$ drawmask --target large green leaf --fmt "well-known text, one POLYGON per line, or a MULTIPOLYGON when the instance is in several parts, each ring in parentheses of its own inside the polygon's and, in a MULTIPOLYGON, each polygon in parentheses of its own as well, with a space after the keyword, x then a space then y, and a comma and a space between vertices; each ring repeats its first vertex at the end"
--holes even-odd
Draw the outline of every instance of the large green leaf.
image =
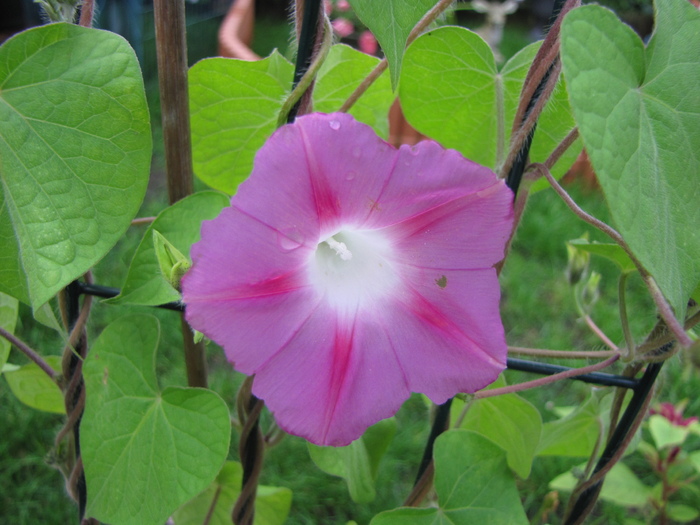
MULTIPOLYGON (((421 36, 407 50, 401 79, 400 92, 402 107, 408 121, 420 132, 438 141, 446 147, 456 149, 469 159, 494 169, 499 169, 506 156, 513 122, 522 86, 529 67, 541 43, 531 44, 513 57, 498 71, 491 48, 476 34, 464 28, 443 27, 421 36)), ((531 151, 531 160, 542 163, 574 126, 565 88, 560 81, 540 118, 531 151)), ((580 151, 580 143, 569 149, 552 171, 556 177, 563 175, 580 151)), ((535 189, 547 186, 544 180, 535 184, 535 189)))
POLYGON ((376 495, 374 484, 380 460, 388 447, 396 431, 396 421, 393 417, 379 422, 368 429, 361 438, 344 447, 324 447, 308 444, 309 453, 315 464, 322 470, 332 475, 342 477, 347 483, 350 495, 354 502, 363 503, 373 501, 376 495))
MULTIPOLYGON (((328 56, 319 70, 313 94, 313 103, 314 111, 324 112, 328 113, 337 111, 361 82, 379 62, 378 58, 370 56, 345 45, 335 45, 330 50, 328 56)), ((357 120, 372 126, 376 133, 386 139, 388 135, 388 115, 389 109, 394 99, 387 73, 383 73, 358 100, 349 111, 357 120)))
POLYGON ((214 188, 232 195, 238 186, 251 172, 255 154, 275 129, 279 112, 291 86, 294 67, 275 50, 269 57, 259 61, 248 62, 240 60, 217 58, 203 60, 194 65, 189 71, 189 89, 192 131, 193 158, 195 174, 204 182, 214 188))
POLYGON ((570 12, 563 21, 561 51, 564 72, 575 116, 588 153, 600 181, 617 227, 639 260, 654 277, 679 318, 684 318, 687 300, 700 281, 700 171, 700 64, 697 57, 700 46, 700 12, 685 0, 656 0, 656 28, 646 49, 638 36, 610 11, 599 6, 586 6, 570 12))
POLYGON ((164 523, 172 512, 206 488, 216 477, 228 453, 230 434, 230 417, 226 405, 218 395, 206 389, 169 387, 160 392, 155 375, 155 353, 159 336, 158 321, 151 316, 138 315, 120 318, 105 329, 94 344, 84 364, 86 391, 86 404, 81 426, 81 446, 88 491, 87 514, 102 521, 122 525, 158 525, 164 523))
POLYGON ((598 396, 592 394, 586 402, 560 419, 543 424, 541 440, 538 446, 537 455, 546 456, 586 457, 591 455, 597 442, 601 437, 606 428, 604 422, 606 410, 609 406, 608 400, 603 407, 598 396))
MULTIPOLYGON (((13 335, 18 315, 18 302, 15 298, 0 292, 0 327, 13 335)), ((11 345, 6 339, 0 336, 0 373, 9 356, 11 345)))
MULTIPOLYGON (((213 509, 210 516, 209 525, 230 525, 233 507, 241 491, 242 468, 239 462, 227 461, 213 483, 204 491, 178 509, 173 516, 176 525, 201 525, 214 503, 213 509)), ((255 512, 254 525, 282 525, 288 516, 292 499, 292 493, 290 489, 281 487, 258 486, 255 501, 255 512)))
POLYGON ((435 471, 435 487, 438 497, 438 507, 426 509, 414 508, 402 508, 380 513, 371 521, 371 525, 471 525, 475 524, 494 525, 523 525, 528 523, 513 476, 507 465, 505 452, 491 441, 476 433, 466 430, 459 429, 446 432, 436 440, 434 449, 435 471))
POLYGON ((120 295, 108 301, 112 303, 123 304, 158 305, 179 300, 181 295, 165 280, 160 270, 153 243, 153 230, 158 231, 181 252, 187 255, 192 244, 199 240, 202 221, 212 219, 218 215, 223 208, 229 204, 229 198, 220 192, 204 191, 188 196, 162 211, 147 230, 133 257, 120 295))
MULTIPOLYGON (((623 463, 616 463, 607 474, 600 494, 600 498, 618 505, 633 507, 644 507, 651 496, 651 489, 642 483, 632 470, 623 463)), ((571 472, 567 472, 553 479, 549 485, 552 489, 569 492, 576 486, 577 480, 571 472)), ((582 470, 586 465, 580 465, 577 470, 582 470)))
POLYGON ((377 39, 388 61, 391 75, 391 84, 395 89, 398 83, 401 65, 408 36, 414 27, 437 2, 437 0, 350 0, 351 5, 359 18, 372 32, 377 39))
POLYGON ((136 214, 145 193, 150 166, 151 144, 149 117, 139 65, 134 53, 124 39, 112 33, 66 24, 51 24, 20 33, 0 47, 0 206, 0 289, 37 308, 100 260, 123 234, 136 214))
POLYGON ((569 241, 569 244, 573 245, 578 249, 601 256, 615 263, 622 273, 630 273, 636 271, 637 268, 627 253, 621 246, 611 243, 605 243, 591 242, 586 239, 577 239, 569 241))
MULTIPOLYGON (((65 407, 63 395, 57 384, 35 363, 32 362, 19 367, 8 364, 4 366, 4 374, 8 384, 15 397, 24 404, 32 408, 43 411, 61 414, 65 414, 65 407)), ((44 359, 55 371, 61 371, 61 356, 49 356, 44 359)))
MULTIPOLYGON (((540 439, 542 428, 542 421, 539 411, 530 403, 516 394, 509 394, 473 401, 469 408, 460 428, 474 431, 489 439, 506 451, 508 464, 511 469, 523 479, 528 479, 532 464, 540 439)), ((464 402, 456 399, 453 403, 452 412, 457 415, 462 409, 464 402)))

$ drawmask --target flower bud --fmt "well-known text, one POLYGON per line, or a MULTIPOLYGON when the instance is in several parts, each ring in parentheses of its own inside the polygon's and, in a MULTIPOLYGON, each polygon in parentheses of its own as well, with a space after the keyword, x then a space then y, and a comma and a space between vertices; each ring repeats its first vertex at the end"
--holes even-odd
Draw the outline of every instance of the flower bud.
POLYGON ((180 292, 180 282, 185 273, 189 270, 191 263, 180 251, 161 234, 157 231, 153 229, 153 238, 154 248, 161 272, 165 278, 173 288, 180 292))
POLYGON ((581 291, 581 305, 586 312, 590 312, 590 311, 600 297, 599 286, 602 275, 596 272, 592 272, 581 291))
MULTIPOLYGON (((590 253, 579 248, 570 242, 566 244, 567 249, 568 261, 566 271, 566 277, 569 284, 574 285, 581 281, 587 273, 590 259, 590 253)), ((587 241, 588 239, 588 234, 581 238, 587 241)))

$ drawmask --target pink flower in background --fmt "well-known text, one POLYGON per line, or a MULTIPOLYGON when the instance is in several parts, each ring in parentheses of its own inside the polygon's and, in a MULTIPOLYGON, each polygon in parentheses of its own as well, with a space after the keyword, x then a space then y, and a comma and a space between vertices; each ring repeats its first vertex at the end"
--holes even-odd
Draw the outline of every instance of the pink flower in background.
POLYGON ((699 420, 697 416, 686 418, 683 417, 684 406, 680 407, 676 407, 671 403, 665 402, 660 403, 658 408, 650 408, 650 414, 659 414, 671 423, 676 426, 686 427, 699 420))
POLYGON ((363 52, 370 55, 375 55, 378 50, 378 43, 375 37, 369 30, 365 30, 360 34, 358 44, 359 49, 363 52))
POLYGON ((323 4, 324 8, 325 14, 329 16, 332 12, 333 6, 330 0, 324 0, 323 4))
POLYGON ((512 193, 494 173, 431 141, 395 149, 348 114, 308 114, 277 130, 256 155, 254 170, 218 217, 203 224, 201 240, 192 247, 193 267, 182 281, 187 318, 191 325, 221 345, 237 370, 255 376, 253 394, 264 400, 282 428, 319 445, 345 445, 361 436, 367 427, 394 414, 413 391, 423 393, 439 404, 459 392, 474 392, 491 383, 505 367, 507 350, 499 310, 500 291, 494 266, 502 257, 512 226, 512 193))
POLYGON ((351 6, 347 0, 337 0, 336 4, 336 8, 340 11, 346 11, 350 10, 351 6))
POLYGON ((350 35, 354 32, 354 26, 352 22, 344 18, 335 18, 331 23, 332 26, 336 33, 342 38, 344 38, 350 35))

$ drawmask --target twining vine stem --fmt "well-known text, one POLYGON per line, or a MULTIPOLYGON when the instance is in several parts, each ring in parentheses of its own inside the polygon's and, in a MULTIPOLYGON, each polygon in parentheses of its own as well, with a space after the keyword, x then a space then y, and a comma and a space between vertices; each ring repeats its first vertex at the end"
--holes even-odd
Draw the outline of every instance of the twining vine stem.
POLYGON ((513 353, 518 354, 552 358, 565 359, 607 358, 618 353, 614 350, 590 350, 586 351, 537 349, 514 346, 508 346, 508 354, 513 353))
POLYGON ((27 356, 31 360, 56 383, 59 384, 60 380, 60 375, 43 359, 41 355, 20 339, 0 326, 0 337, 4 338, 27 356))
POLYGON ((558 381, 601 370, 611 365, 620 358, 620 354, 616 353, 601 362, 584 367, 568 370, 538 379, 504 387, 479 391, 473 395, 473 399, 480 399, 513 393, 553 383, 558 381))
POLYGON ((626 295, 626 284, 629 273, 627 272, 622 272, 619 279, 618 286, 618 291, 619 313, 626 345, 625 356, 630 358, 633 354, 634 350, 634 340, 631 331, 627 314, 626 295))
POLYGON ((554 190, 577 216, 598 229, 613 239, 619 246, 623 248, 632 261, 642 277, 660 314, 680 344, 688 349, 694 343, 677 320, 672 309, 661 292, 653 278, 636 257, 622 237, 618 232, 608 225, 581 209, 557 181, 543 164, 535 163, 530 166, 542 173, 547 179, 554 190))
POLYGON ((649 364, 622 417, 596 465, 593 475, 572 494, 566 520, 564 525, 579 525, 590 512, 598 497, 605 475, 621 457, 644 419, 650 401, 652 388, 662 366, 663 362, 649 364))

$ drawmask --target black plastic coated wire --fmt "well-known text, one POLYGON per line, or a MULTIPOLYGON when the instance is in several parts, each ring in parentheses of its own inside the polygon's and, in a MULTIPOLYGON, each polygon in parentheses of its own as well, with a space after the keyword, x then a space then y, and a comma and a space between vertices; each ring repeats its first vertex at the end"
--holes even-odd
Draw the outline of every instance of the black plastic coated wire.
MULTIPOLYGON (((317 39, 320 9, 321 0, 305 0, 302 24, 300 32, 298 49, 293 82, 292 89, 295 88, 309 68, 311 64, 313 57, 314 46, 317 39)), ((301 99, 292 107, 286 121, 290 123, 294 121, 296 117, 301 103, 301 99)))
MULTIPOLYGON (((542 375, 550 375, 571 370, 575 368, 514 358, 509 358, 507 362, 508 369, 534 373, 542 375)), ((637 388, 639 381, 628 377, 603 373, 590 373, 571 378, 583 382, 605 386, 612 386, 633 389, 637 388)), ((120 295, 120 290, 116 288, 103 286, 81 282, 76 282, 80 294, 90 295, 103 298, 112 298, 120 295)), ((155 306, 158 308, 176 311, 184 311, 184 305, 178 301, 155 306)))
MULTIPOLYGON (((644 405, 664 362, 660 361, 649 365, 639 382, 639 386, 635 390, 632 398, 622 416, 611 438, 600 457, 592 474, 594 474, 602 470, 613 458, 625 441, 633 424, 644 405)), ((590 506, 594 504, 602 487, 603 479, 582 492, 574 505, 565 525, 571 525, 577 523, 582 514, 586 513, 590 506)))
MULTIPOLYGON (((577 376, 570 378, 587 383, 605 386, 620 387, 634 390, 638 388, 640 380, 622 376, 598 372, 594 372, 577 376)), ((546 363, 536 362, 514 358, 508 358, 507 363, 508 370, 514 370, 534 373, 542 375, 551 375, 572 370, 572 368, 564 366, 546 363)))
MULTIPOLYGON (((120 293, 120 289, 98 285, 90 284, 82 282, 78 282, 79 292, 81 294, 94 296, 107 299, 117 297, 120 293)), ((184 311, 184 305, 179 302, 172 302, 155 306, 158 308, 182 312, 184 311)))

